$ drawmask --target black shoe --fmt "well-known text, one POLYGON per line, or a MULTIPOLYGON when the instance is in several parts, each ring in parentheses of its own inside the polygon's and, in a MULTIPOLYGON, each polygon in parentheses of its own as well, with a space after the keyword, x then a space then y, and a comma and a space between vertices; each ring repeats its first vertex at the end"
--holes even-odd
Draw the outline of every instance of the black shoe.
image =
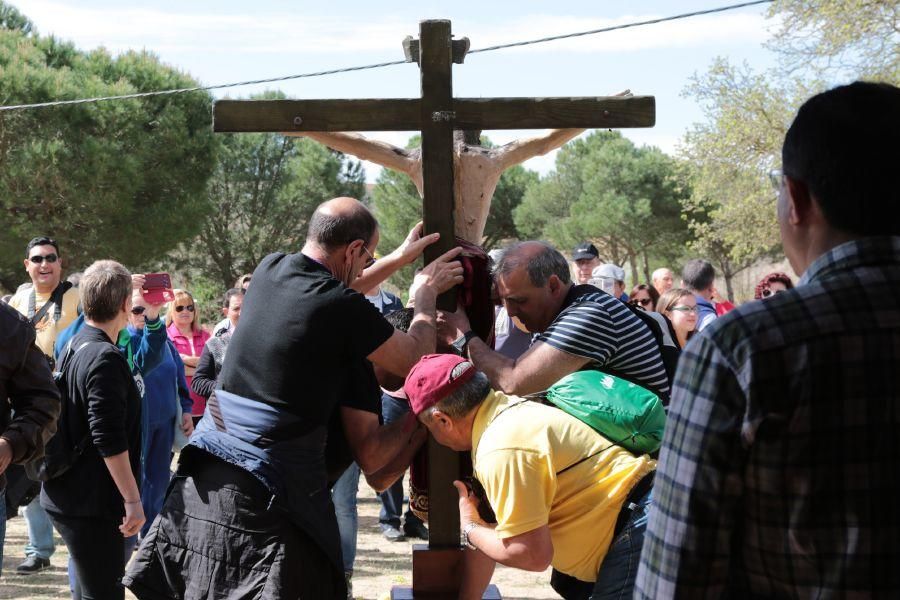
POLYGON ((16 571, 17 573, 26 575, 43 571, 51 566, 49 559, 43 558, 33 555, 27 557, 21 564, 17 566, 16 571))
POLYGON ((410 538, 415 538, 427 541, 429 538, 429 532, 425 525, 419 520, 408 521, 403 524, 403 531, 406 536, 410 538))
POLYGON ((405 537, 403 533, 397 528, 391 525, 382 524, 382 533, 384 537, 388 540, 392 542, 398 542, 405 541, 405 537))

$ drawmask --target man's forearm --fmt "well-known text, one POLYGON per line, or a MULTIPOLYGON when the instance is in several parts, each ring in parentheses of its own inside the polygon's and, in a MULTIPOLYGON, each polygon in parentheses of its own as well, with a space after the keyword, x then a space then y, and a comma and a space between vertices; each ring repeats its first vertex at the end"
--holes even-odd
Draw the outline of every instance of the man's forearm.
POLYGON ((435 352, 436 344, 436 294, 429 288, 421 288, 416 291, 414 302, 414 315, 407 334, 416 341, 418 352, 417 356, 410 366, 416 362, 421 356, 435 352))
POLYGON ((381 492, 387 489, 403 475, 409 467, 414 457, 428 437, 424 430, 420 430, 421 434, 418 432, 412 436, 406 446, 402 448, 400 452, 383 467, 374 473, 366 475, 366 482, 377 492, 381 492))
POLYGON ((374 289, 386 280, 397 271, 408 264, 405 258, 399 253, 395 251, 379 259, 371 266, 363 271, 363 272, 349 287, 363 294, 374 289))
POLYGON ((531 571, 543 571, 547 566, 543 562, 537 561, 526 545, 518 543, 506 545, 497 535, 494 526, 484 524, 474 528, 468 534, 469 541, 473 545, 488 558, 496 562, 511 567, 531 571))
POLYGON ((416 428, 416 424, 407 419, 402 420, 382 426, 376 425, 363 435, 364 437, 355 443, 351 438, 360 432, 346 431, 347 435, 355 452, 355 458, 362 471, 367 475, 373 474, 387 466, 409 443, 416 428))
POLYGON ((515 374, 516 361, 494 351, 479 338, 473 338, 469 343, 467 349, 469 357, 477 369, 485 374, 491 383, 493 388, 508 393, 515 393, 517 389, 515 374))

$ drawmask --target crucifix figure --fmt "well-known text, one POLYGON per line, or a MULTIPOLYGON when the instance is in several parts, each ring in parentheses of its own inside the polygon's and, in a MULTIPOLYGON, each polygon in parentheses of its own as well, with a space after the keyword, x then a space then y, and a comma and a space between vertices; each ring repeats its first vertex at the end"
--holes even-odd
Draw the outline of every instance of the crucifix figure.
MULTIPOLYGON (((456 236, 478 245, 482 240, 493 194, 504 171, 533 157, 545 154, 563 145, 585 130, 572 128, 554 130, 545 135, 512 142, 501 147, 489 148, 480 145, 480 131, 454 131, 453 155, 454 167, 454 232, 456 236)), ((382 141, 368 139, 357 133, 333 132, 283 132, 288 136, 305 136, 336 150, 405 174, 412 180, 420 195, 424 197, 422 158, 421 149, 407 150, 382 141)))
MULTIPOLYGON (((587 128, 653 127, 655 119, 655 99, 650 96, 629 96, 564 98, 454 98, 452 92, 452 64, 462 63, 469 46, 469 39, 452 40, 450 20, 421 21, 418 41, 409 38, 403 43, 408 62, 417 62, 420 68, 422 98, 401 99, 217 101, 214 110, 214 129, 218 132, 271 132, 307 135, 334 148, 409 174, 423 198, 424 233, 440 232, 440 240, 425 249, 425 262, 430 262, 453 247, 455 235, 478 244, 482 236, 493 191, 501 173, 510 166, 560 146, 587 128), (478 146, 478 131, 496 129, 542 129, 557 128, 546 136, 491 149, 478 146), (348 133, 359 131, 421 131, 421 151, 413 153, 348 133), (470 132, 456 144, 455 132, 470 132)), ((459 455, 429 440, 428 486, 430 539, 428 549, 414 549, 412 590, 394 589, 393 598, 456 598, 461 560, 458 496, 452 484, 459 471, 459 455)), ((442 310, 456 310, 455 295, 445 293, 437 304, 442 310)))

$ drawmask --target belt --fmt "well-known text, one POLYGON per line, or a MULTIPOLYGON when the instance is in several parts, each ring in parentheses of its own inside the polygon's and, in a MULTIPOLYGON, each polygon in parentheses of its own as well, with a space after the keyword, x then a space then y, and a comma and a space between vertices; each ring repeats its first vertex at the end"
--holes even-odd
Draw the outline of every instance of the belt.
POLYGON ((625 500, 619 514, 615 525, 612 539, 615 540, 625 527, 633 512, 639 507, 638 502, 652 489, 654 479, 655 471, 651 471, 641 478, 630 491, 625 500))

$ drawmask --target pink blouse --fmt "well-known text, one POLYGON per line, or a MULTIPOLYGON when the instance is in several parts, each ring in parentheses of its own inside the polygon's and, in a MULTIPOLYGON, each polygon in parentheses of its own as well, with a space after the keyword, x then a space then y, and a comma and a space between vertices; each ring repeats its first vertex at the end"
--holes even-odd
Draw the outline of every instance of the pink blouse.
MULTIPOLYGON (((179 354, 199 357, 207 341, 211 337, 209 333, 203 330, 195 331, 192 337, 188 337, 181 334, 174 323, 167 327, 167 333, 169 338, 175 346, 179 354)), ((203 414, 207 400, 192 391, 190 395, 193 401, 192 415, 199 416, 203 414)), ((186 378, 189 387, 190 387, 193 376, 187 376, 186 378)))

